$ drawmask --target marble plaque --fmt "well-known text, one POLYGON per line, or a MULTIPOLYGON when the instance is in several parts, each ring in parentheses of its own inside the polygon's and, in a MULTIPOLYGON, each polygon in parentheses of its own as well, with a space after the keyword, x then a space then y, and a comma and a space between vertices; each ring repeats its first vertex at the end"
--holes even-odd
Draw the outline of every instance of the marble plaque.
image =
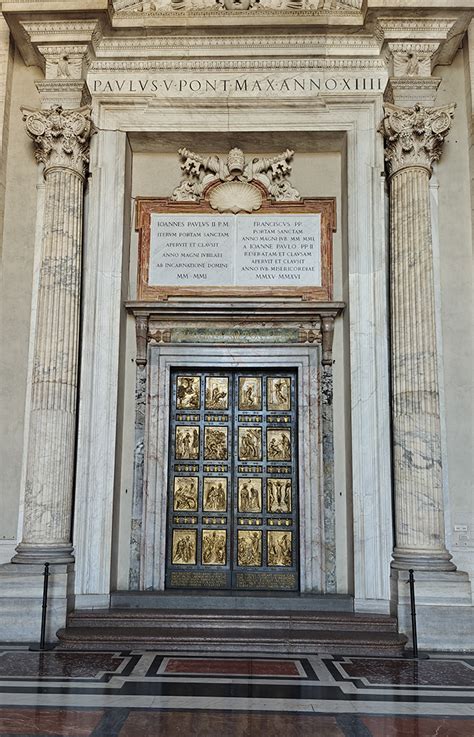
POLYGON ((321 214, 282 214, 234 215, 151 213, 150 252, 148 286, 201 288, 210 287, 313 287, 321 285, 321 214))
POLYGON ((280 214, 272 215, 236 215, 237 232, 236 239, 234 285, 239 286, 287 286, 304 287, 317 286, 321 284, 320 236, 321 218, 319 214, 304 214, 298 215, 280 214))
POLYGON ((151 220, 149 276, 148 282, 152 286, 220 286, 224 284, 232 284, 233 276, 233 246, 235 242, 235 228, 233 216, 201 214, 164 214, 152 213, 151 220))

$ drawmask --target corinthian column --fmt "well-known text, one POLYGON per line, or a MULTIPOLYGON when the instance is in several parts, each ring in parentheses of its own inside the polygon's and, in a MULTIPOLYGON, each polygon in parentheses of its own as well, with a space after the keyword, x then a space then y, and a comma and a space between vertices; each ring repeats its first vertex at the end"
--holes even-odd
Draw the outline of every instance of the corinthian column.
POLYGON ((444 140, 450 127, 455 106, 428 109, 416 104, 413 108, 399 108, 387 103, 381 129, 385 139, 385 153, 390 179, 391 291, 391 331, 393 452, 396 532, 396 543, 392 562, 393 568, 448 571, 456 569, 445 546, 439 392, 436 337, 432 239, 430 213, 429 182, 432 171, 432 163, 440 158, 444 140))
POLYGON ((66 563, 72 561, 71 522, 75 445, 81 265, 84 176, 87 169, 91 128, 90 107, 68 110, 55 107, 49 110, 22 110, 27 132, 34 141, 36 160, 44 166, 45 190, 41 262, 37 303, 31 400, 29 418, 29 437, 24 504, 23 537, 13 561, 19 563, 66 563))

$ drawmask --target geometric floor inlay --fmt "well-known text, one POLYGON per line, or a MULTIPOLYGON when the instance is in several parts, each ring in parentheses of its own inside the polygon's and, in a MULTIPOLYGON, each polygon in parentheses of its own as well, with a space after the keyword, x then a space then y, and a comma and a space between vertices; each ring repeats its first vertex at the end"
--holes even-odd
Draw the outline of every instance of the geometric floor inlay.
POLYGON ((252 737, 281 735, 290 737, 474 737, 474 659, 461 655, 434 655, 428 660, 416 661, 397 658, 346 657, 320 653, 302 656, 241 655, 235 656, 166 653, 155 651, 79 652, 50 651, 41 653, 5 647, 0 653, 0 737, 46 737, 252 737))

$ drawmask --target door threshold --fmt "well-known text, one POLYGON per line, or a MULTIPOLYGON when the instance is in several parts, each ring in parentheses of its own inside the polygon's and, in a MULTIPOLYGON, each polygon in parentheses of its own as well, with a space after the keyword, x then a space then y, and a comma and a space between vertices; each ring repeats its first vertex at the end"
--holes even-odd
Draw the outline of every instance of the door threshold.
POLYGON ((246 609, 250 610, 267 609, 277 610, 281 609, 297 611, 338 611, 353 612, 353 596, 344 594, 317 594, 293 592, 227 591, 216 591, 174 590, 160 591, 118 591, 111 594, 111 608, 186 609, 227 609, 231 610, 246 609))

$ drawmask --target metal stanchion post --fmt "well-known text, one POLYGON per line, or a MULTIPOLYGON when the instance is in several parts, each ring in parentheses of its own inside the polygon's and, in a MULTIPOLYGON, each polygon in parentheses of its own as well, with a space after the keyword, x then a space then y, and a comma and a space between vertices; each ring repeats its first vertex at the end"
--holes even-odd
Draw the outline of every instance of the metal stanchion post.
POLYGON ((41 620, 40 645, 33 645, 29 647, 29 651, 38 651, 51 650, 56 646, 53 644, 45 644, 46 634, 46 623, 47 607, 48 591, 49 567, 50 565, 47 561, 44 565, 43 582, 42 614, 41 620))
POLYGON ((419 654, 417 636, 416 610, 415 591, 414 569, 409 569, 409 578, 407 583, 409 583, 410 595, 411 620, 412 630, 412 636, 413 650, 406 653, 406 657, 417 659, 428 659, 428 656, 424 654, 419 654))

